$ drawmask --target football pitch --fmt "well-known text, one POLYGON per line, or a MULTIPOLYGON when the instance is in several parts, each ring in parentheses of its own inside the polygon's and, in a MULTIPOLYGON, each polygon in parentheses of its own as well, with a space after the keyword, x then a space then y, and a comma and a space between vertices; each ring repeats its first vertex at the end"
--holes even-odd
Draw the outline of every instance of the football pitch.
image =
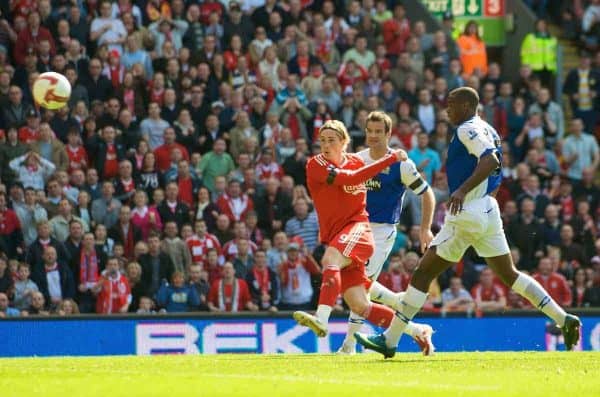
POLYGON ((347 396, 364 397, 397 396, 595 396, 600 395, 600 353, 583 352, 524 353, 441 353, 429 358, 414 354, 398 354, 393 360, 384 360, 374 353, 351 356, 321 355, 234 355, 55 358, 0 359, 0 389, 2 397, 107 396, 154 396, 169 397, 192 396, 308 396, 347 396))

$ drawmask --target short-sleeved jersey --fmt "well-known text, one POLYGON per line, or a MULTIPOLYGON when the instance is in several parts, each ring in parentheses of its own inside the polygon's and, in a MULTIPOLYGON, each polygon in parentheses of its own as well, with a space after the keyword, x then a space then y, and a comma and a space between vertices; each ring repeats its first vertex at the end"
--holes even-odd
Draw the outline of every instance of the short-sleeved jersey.
POLYGON ((343 162, 338 166, 332 163, 320 154, 309 159, 306 166, 307 172, 307 183, 318 217, 321 241, 328 244, 346 225, 357 222, 368 222, 368 215, 366 209, 366 192, 365 181, 396 161, 394 155, 388 155, 366 168, 363 160, 355 154, 345 154, 343 162))
MULTIPOLYGON (((404 195, 407 188, 411 189, 415 194, 419 195, 427 191, 428 185, 419 174, 413 161, 409 159, 405 161, 395 163, 388 167, 365 183, 367 190, 367 210, 370 222, 379 223, 395 224, 399 221, 404 195)), ((367 165, 374 162, 369 153, 369 148, 357 153, 367 165)))
MULTIPOLYGON (((479 117, 475 116, 461 124, 452 138, 449 146, 446 167, 449 188, 450 194, 457 190, 473 173, 478 163, 480 158, 490 153, 495 153, 500 163, 502 162, 501 142, 498 134, 493 127, 479 117)), ((500 166, 484 181, 469 192, 467 194, 464 201, 467 202, 474 199, 481 198, 495 190, 501 183, 502 176, 500 166)))

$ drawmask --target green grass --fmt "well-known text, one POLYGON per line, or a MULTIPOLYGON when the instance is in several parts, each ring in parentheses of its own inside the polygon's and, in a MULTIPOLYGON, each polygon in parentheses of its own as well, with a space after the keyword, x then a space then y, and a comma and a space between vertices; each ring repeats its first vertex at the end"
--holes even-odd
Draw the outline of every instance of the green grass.
POLYGON ((377 397, 387 395, 398 397, 409 396, 528 396, 564 396, 571 397, 600 395, 600 354, 596 353, 442 353, 428 359, 416 354, 399 354, 392 360, 384 360, 374 353, 354 356, 318 355, 244 355, 60 358, 0 359, 0 393, 3 397, 24 396, 48 397, 93 396, 111 397, 152 396, 170 397, 191 396, 287 396, 334 396, 377 397))

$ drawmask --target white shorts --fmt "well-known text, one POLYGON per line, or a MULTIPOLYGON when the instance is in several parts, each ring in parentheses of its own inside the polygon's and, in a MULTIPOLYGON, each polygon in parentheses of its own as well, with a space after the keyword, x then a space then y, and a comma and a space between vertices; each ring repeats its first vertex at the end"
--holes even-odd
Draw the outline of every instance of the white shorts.
POLYGON ((486 197, 470 201, 464 204, 462 211, 456 215, 447 214, 441 229, 430 244, 436 247, 436 255, 450 262, 458 262, 469 246, 473 246, 478 255, 484 258, 500 256, 510 252, 504 232, 498 204, 494 197, 486 196, 486 197))
POLYGON ((388 257, 393 247, 396 237, 397 232, 396 225, 392 224, 378 223, 370 223, 372 230, 375 244, 374 251, 366 267, 366 275, 372 280, 376 280, 381 272, 384 264, 388 257))

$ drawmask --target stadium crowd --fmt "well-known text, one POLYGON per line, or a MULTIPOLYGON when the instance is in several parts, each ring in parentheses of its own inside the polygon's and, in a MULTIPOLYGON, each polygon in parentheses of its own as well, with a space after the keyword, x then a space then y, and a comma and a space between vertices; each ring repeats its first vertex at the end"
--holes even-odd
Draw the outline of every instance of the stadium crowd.
MULTIPOLYGON (((395 121, 390 146, 404 148, 432 187, 438 203, 433 227, 436 232, 444 218, 448 193, 443 164, 452 131, 444 111, 448 90, 467 84, 481 93, 480 115, 496 128, 503 139, 503 182, 498 197, 515 263, 535 277, 561 305, 572 307, 600 306, 600 189, 597 182, 600 97, 600 52, 587 33, 580 67, 570 71, 563 88, 573 116, 565 120, 564 107, 551 95, 556 71, 556 42, 541 19, 523 42, 520 79, 507 81, 498 62, 490 61, 476 23, 469 23, 464 32, 454 32, 452 15, 445 15, 440 31, 427 31, 424 21, 408 20, 402 2, 381 0, 248 0, 240 2, 232 0, 8 0, 0 3, 0 316, 94 313, 221 312, 314 309, 323 247, 319 244, 317 218, 305 185, 305 159, 319 152, 318 129, 327 119, 342 119, 352 135, 352 151, 365 147, 364 123, 369 111, 384 109, 395 121), (37 75, 48 70, 65 74, 73 88, 68 105, 56 112, 35 107, 30 89, 37 75)), ((501 285, 473 251, 431 285, 427 310, 484 312, 527 307, 525 302, 501 285)), ((420 201, 408 191, 396 244, 380 281, 395 292, 404 290, 419 260, 420 201)), ((581 8, 578 33, 600 29, 600 1, 575 1, 581 8)))

